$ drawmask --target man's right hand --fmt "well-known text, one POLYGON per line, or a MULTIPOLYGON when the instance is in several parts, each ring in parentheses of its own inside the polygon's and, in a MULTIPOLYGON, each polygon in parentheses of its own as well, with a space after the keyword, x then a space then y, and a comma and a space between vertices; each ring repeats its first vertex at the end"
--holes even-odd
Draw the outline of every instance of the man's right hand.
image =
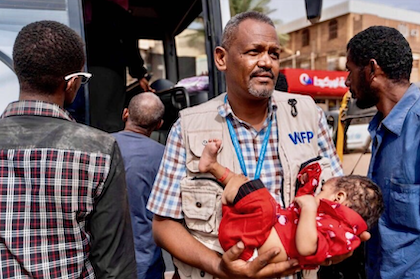
POLYGON ((154 89, 150 87, 149 82, 145 77, 144 77, 140 79, 139 82, 140 87, 142 88, 144 92, 153 92, 154 94, 155 90, 154 89))
POLYGON ((298 260, 292 260, 275 263, 270 263, 268 262, 280 253, 279 248, 273 248, 255 258, 253 261, 247 262, 238 258, 244 250, 244 243, 239 242, 223 254, 220 266, 221 271, 224 273, 226 278, 269 278, 287 276, 296 273, 299 269, 298 260))

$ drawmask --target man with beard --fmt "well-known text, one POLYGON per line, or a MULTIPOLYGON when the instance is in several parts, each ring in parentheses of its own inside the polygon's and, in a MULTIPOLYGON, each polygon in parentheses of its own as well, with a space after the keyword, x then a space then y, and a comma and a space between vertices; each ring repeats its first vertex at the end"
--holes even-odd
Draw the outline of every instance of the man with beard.
POLYGON ((420 255, 418 251, 420 244, 420 173, 417 171, 420 165, 420 90, 409 81, 413 62, 412 52, 408 42, 399 31, 393 28, 381 26, 375 26, 362 31, 351 39, 347 46, 347 67, 349 74, 346 83, 360 108, 377 107, 378 112, 370 123, 368 128, 372 138, 372 155, 368 173, 369 177, 381 187, 385 205, 385 210, 376 227, 372 229, 372 239, 367 242, 366 248, 367 266, 367 277, 371 279, 380 278, 388 279, 395 278, 420 278, 420 255))
MULTIPOLYGON (((297 262, 292 260, 274 264, 266 264, 279 253, 279 248, 274 248, 258 256, 254 261, 248 262, 238 259, 245 246, 240 242, 224 253, 218 241, 218 228, 222 216, 221 196, 223 191, 215 178, 208 174, 200 174, 198 166, 201 154, 208 139, 217 138, 222 139, 223 143, 218 155, 218 161, 234 172, 241 173, 250 178, 260 178, 266 185, 272 195, 284 208, 294 199, 296 177, 302 163, 320 155, 329 159, 335 176, 344 174, 330 138, 326 121, 322 111, 318 108, 310 97, 277 92, 274 88, 279 71, 280 46, 273 22, 265 15, 255 12, 246 12, 231 18, 224 30, 221 46, 215 48, 215 61, 217 68, 225 73, 227 85, 227 92, 201 105, 183 110, 170 132, 161 166, 156 179, 148 204, 148 209, 155 213, 153 224, 154 236, 157 243, 172 254, 181 278, 256 278, 279 277, 295 273, 297 262)), ((337 262, 343 258, 334 258, 327 263, 337 262)))

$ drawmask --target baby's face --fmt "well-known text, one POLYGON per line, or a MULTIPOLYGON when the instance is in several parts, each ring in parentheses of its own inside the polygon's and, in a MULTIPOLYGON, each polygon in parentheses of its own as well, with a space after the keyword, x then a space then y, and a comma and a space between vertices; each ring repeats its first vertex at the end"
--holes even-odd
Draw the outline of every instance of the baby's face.
POLYGON ((334 179, 329 179, 322 187, 320 193, 315 197, 319 200, 320 199, 324 199, 332 201, 335 201, 336 195, 336 189, 334 179))

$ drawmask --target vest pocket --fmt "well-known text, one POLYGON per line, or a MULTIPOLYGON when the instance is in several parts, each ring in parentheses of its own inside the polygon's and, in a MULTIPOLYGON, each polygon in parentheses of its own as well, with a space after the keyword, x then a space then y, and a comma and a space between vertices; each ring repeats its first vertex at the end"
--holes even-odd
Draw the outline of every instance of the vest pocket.
MULTIPOLYGON (((200 158, 206 144, 209 139, 222 139, 222 131, 201 131, 199 132, 193 132, 189 133, 187 139, 190 152, 187 156, 186 163, 187 167, 190 171, 195 173, 199 172, 198 166, 200 158)), ((223 142, 222 144, 218 152, 222 150, 223 146, 223 142)))
POLYGON ((209 180, 194 180, 184 179, 181 183, 182 207, 186 226, 191 230, 217 235, 219 224, 221 220, 221 195, 222 191, 220 187, 216 182, 209 180))

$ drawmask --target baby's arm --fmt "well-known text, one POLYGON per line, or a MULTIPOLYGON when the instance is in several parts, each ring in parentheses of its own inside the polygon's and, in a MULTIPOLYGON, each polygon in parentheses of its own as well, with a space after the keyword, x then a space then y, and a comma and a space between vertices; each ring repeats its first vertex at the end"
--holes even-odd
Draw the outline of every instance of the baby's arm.
POLYGON ((315 254, 317 250, 318 240, 318 234, 316 224, 316 218, 318 205, 316 199, 311 195, 304 195, 295 198, 295 202, 298 204, 301 209, 298 225, 297 224, 296 238, 295 240, 298 253, 303 256, 307 256, 315 254))

